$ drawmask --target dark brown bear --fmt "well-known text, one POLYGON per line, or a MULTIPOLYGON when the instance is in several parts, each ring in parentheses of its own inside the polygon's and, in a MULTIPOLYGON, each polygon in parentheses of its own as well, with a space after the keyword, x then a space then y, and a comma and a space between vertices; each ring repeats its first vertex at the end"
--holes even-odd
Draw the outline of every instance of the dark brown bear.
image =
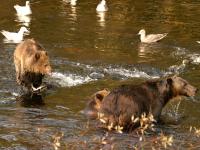
POLYGON ((165 79, 157 80, 153 80, 147 81, 139 85, 123 85, 113 90, 102 100, 100 112, 103 116, 104 120, 108 125, 112 125, 113 127, 118 126, 123 127, 124 130, 130 130, 127 128, 131 127, 132 121, 131 116, 140 117, 144 113, 148 114, 152 112, 154 119, 158 120, 161 114, 162 109, 167 103, 171 99, 177 96, 194 96, 197 91, 197 89, 191 85, 185 80, 180 77, 174 76, 165 79))
POLYGON ((110 91, 106 89, 104 89, 95 93, 91 96, 86 108, 84 109, 83 113, 91 119, 96 119, 98 117, 98 113, 101 107, 102 100, 110 93, 110 91))
POLYGON ((29 91, 33 91, 38 89, 41 86, 44 75, 51 73, 51 67, 49 62, 49 58, 46 51, 45 50, 40 44, 33 39, 28 39, 26 40, 21 42, 16 48, 14 52, 14 61, 16 72, 16 80, 18 84, 28 88, 29 91))

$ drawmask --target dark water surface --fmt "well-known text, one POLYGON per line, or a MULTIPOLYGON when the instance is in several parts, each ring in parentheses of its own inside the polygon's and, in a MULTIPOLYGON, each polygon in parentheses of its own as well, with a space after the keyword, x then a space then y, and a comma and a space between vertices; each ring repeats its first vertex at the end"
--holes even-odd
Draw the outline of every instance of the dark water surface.
POLYGON ((1 53, 0 58, 0 149, 12 150, 41 149, 47 150, 60 149, 131 149, 142 146, 146 149, 156 148, 165 148, 161 145, 152 142, 162 131, 167 135, 173 135, 173 145, 168 149, 200 149, 200 140, 197 135, 189 131, 190 126, 200 129, 200 93, 193 99, 183 98, 179 106, 179 101, 171 101, 164 110, 162 115, 171 120, 167 124, 157 127, 157 131, 152 135, 148 135, 146 141, 140 142, 138 136, 130 134, 121 134, 113 132, 108 132, 97 127, 96 122, 88 121, 80 112, 85 106, 88 97, 95 92, 104 88, 112 88, 123 83, 139 83, 145 80, 166 76, 166 75, 177 74, 186 79, 198 88, 200 88, 200 69, 199 65, 200 61, 200 44, 195 42, 200 39, 200 2, 192 0, 172 1, 174 0, 142 0, 138 1, 128 0, 108 0, 109 11, 103 14, 97 14, 95 9, 98 2, 97 0, 78 0, 76 6, 71 6, 70 3, 60 0, 31 0, 31 6, 33 13, 24 24, 17 17, 13 7, 16 3, 24 5, 25 1, 15 0, 1 0, 0 7, 0 30, 14 31, 18 31, 22 25, 26 25, 31 32, 25 38, 34 38, 40 42, 46 49, 50 56, 52 65, 54 70, 52 76, 47 79, 51 84, 56 84, 58 88, 48 91, 44 99, 44 105, 37 105, 23 104, 16 102, 16 96, 19 95, 19 86, 16 85, 15 78, 15 73, 13 61, 13 54, 16 44, 9 43, 5 43, 3 35, 0 35, 0 49, 1 53), (137 35, 136 35, 141 28, 145 28, 148 33, 161 33, 168 32, 168 37, 158 43, 149 45, 141 44, 137 35), (185 66, 182 64, 183 60, 188 60, 191 62, 185 66))

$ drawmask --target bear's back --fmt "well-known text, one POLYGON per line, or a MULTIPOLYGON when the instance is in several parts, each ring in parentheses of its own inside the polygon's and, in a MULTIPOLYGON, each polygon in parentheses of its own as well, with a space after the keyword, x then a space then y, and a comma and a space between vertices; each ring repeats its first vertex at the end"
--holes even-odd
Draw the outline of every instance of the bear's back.
POLYGON ((45 51, 43 47, 37 42, 33 39, 26 39, 26 40, 17 45, 16 49, 15 50, 14 55, 17 57, 22 56, 26 56, 24 57, 30 56, 34 54, 38 51, 45 51))

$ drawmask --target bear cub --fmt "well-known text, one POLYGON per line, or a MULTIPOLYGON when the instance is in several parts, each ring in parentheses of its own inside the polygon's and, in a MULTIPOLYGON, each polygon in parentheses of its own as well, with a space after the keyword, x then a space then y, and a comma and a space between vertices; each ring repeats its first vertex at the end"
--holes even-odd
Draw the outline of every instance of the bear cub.
POLYGON ((51 67, 49 62, 49 58, 47 53, 43 47, 37 42, 33 39, 27 39, 18 44, 14 52, 14 61, 16 73, 16 80, 18 84, 28 89, 28 91, 34 92, 40 90, 42 87, 42 80, 44 77, 46 75, 51 73, 51 67))
MULTIPOLYGON (((169 77, 164 79, 150 80, 138 85, 124 85, 117 87, 119 88, 114 89, 106 95, 104 97, 98 105, 98 109, 90 109, 96 112, 102 114, 104 122, 108 125, 112 125, 113 127, 118 126, 123 127, 124 132, 131 129, 129 128, 133 128, 137 127, 133 124, 132 117, 141 117, 141 115, 145 113, 146 115, 151 114, 153 115, 154 119, 158 121, 161 114, 162 109, 167 103, 171 99, 177 96, 185 96, 189 97, 191 96, 195 96, 197 89, 191 85, 185 80, 180 77, 175 76, 169 77)), ((88 104, 90 105, 95 104, 96 100, 94 99, 88 104)))

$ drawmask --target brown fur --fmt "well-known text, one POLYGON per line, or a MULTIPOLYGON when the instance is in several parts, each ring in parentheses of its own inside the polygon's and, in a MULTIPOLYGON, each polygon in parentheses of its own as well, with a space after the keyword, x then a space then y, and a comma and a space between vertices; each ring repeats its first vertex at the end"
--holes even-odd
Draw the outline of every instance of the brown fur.
POLYGON ((36 84, 33 86, 38 87, 39 87, 42 81, 43 76, 47 74, 51 73, 51 67, 49 62, 49 58, 46 51, 44 49, 40 44, 33 39, 28 39, 24 41, 23 41, 19 44, 17 46, 14 52, 14 61, 16 72, 16 80, 19 85, 22 85, 28 88, 30 88, 31 84, 36 84))
POLYGON ((91 96, 86 108, 84 110, 84 114, 85 114, 92 119, 93 118, 95 118, 96 119, 98 115, 99 109, 100 111, 102 101, 106 95, 107 96, 110 92, 110 91, 106 89, 104 89, 95 93, 91 96))
POLYGON ((113 124, 113 126, 119 125, 124 127, 124 130, 130 128, 132 123, 131 118, 134 114, 134 117, 140 117, 144 113, 148 114, 152 113, 155 119, 158 120, 161 114, 162 109, 167 103, 171 99, 177 96, 194 96, 197 90, 196 88, 191 85, 185 80, 176 76, 174 76, 169 78, 160 80, 153 80, 145 82, 139 85, 123 85, 113 90, 103 99, 101 104, 100 113, 104 115, 104 120, 106 120, 107 124, 113 124))

